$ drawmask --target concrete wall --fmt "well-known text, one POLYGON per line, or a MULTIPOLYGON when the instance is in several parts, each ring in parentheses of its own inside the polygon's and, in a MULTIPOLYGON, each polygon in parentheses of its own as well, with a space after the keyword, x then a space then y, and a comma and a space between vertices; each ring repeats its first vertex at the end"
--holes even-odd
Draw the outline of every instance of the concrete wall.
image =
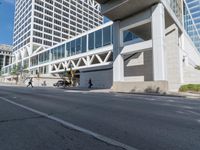
POLYGON ((197 70, 195 69, 191 66, 185 66, 184 64, 183 68, 183 72, 184 84, 200 84, 200 70, 197 70))
POLYGON ((93 85, 94 88, 111 88, 113 83, 113 71, 112 69, 108 69, 102 70, 104 69, 99 69, 99 70, 83 71, 80 72, 80 87, 88 87, 88 82, 89 78, 91 78, 93 85))
MULTIPOLYGON (((54 83, 55 83, 59 80, 62 80, 58 75, 54 76, 50 74, 46 75, 40 75, 40 77, 38 78, 35 76, 29 76, 25 79, 26 78, 22 79, 21 78, 19 75, 18 80, 18 85, 24 86, 28 85, 28 83, 30 79, 30 77, 33 77, 33 86, 38 86, 36 87, 40 86, 38 87, 44 86, 41 84, 44 84, 44 80, 46 82, 46 86, 51 87, 52 87, 54 83)), ((8 76, 10 77, 2 78, 4 77, 0 78, 0 82, 6 83, 9 84, 16 84, 16 80, 12 77, 14 76, 8 76)), ((15 77, 16 79, 16 76, 15 77)))
POLYGON ((199 84, 200 82, 200 71, 195 69, 196 64, 197 65, 200 65, 200 51, 199 53, 189 37, 184 32, 182 39, 183 37, 183 47, 182 51, 184 63, 183 61, 183 84, 199 84))
MULTIPOLYGON (((132 57, 124 62, 124 80, 127 81, 137 82, 138 81, 153 81, 153 67, 152 54, 152 50, 149 50, 144 52, 138 53, 137 53, 132 57)), ((126 57, 128 57, 127 55, 126 57)))
POLYGON ((148 93, 167 93, 168 91, 168 82, 166 81, 150 81, 148 82, 115 82, 112 88, 114 91, 121 92, 139 93, 145 93, 143 92, 148 93))
MULTIPOLYGON (((53 87, 53 84, 57 82, 59 80, 63 80, 59 78, 53 78, 45 77, 41 77, 39 78, 33 78, 33 86, 38 87, 39 87, 43 86, 44 82, 46 82, 46 86, 49 87, 53 87)), ((23 83, 26 85, 28 85, 29 80, 28 79, 23 83)))

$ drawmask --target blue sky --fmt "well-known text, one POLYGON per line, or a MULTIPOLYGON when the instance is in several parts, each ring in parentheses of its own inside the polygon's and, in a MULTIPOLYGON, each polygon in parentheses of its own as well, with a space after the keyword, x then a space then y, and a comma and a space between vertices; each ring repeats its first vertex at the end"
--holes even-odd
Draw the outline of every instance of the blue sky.
MULTIPOLYGON (((14 18, 14 8, 15 0, 0 0, 0 30, 0 44, 7 44, 12 45, 13 41, 13 34, 14 18)), ((109 21, 106 17, 104 21, 104 22, 108 22, 109 21)))
POLYGON ((15 0, 0 0, 0 30, 0 44, 8 44, 12 45, 13 37, 12 39, 13 35, 13 31, 14 17, 14 4, 15 0))

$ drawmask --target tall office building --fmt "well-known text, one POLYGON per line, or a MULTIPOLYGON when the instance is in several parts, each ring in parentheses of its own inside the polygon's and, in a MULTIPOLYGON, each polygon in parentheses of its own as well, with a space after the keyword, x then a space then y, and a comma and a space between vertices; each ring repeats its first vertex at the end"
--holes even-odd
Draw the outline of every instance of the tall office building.
MULTIPOLYGON (((93 28, 102 24, 103 22, 103 18, 100 13, 100 5, 93 0, 16 0, 15 13, 14 35, 14 39, 13 48, 15 57, 14 61, 21 62, 23 63, 22 59, 28 58, 32 53, 40 51, 61 42, 65 40, 73 37, 93 28)), ((25 60, 25 63, 28 63, 28 60, 25 60)))
POLYGON ((4 45, 0 44, 0 72, 2 68, 3 67, 10 64, 11 63, 12 53, 12 46, 8 45, 4 45))
POLYGON ((193 16, 194 22, 196 25, 197 29, 200 35, 200 0, 186 0, 186 1, 188 5, 188 7, 190 11, 192 18, 193 16))
POLYGON ((191 38, 198 50, 200 51, 200 0, 187 0, 185 1, 184 10, 184 17, 185 17, 184 21, 184 25, 186 30, 188 34, 191 38))

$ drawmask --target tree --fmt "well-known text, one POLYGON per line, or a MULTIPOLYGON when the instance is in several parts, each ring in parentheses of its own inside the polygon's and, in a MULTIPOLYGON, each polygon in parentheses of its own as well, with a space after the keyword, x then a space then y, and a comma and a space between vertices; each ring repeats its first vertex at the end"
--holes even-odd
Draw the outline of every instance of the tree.
POLYGON ((3 72, 4 71, 0 70, 0 78, 2 76, 3 72))
POLYGON ((29 70, 27 69, 28 67, 28 65, 24 65, 23 67, 18 65, 14 65, 12 69, 10 74, 17 77, 14 77, 15 81, 16 79, 16 84, 17 84, 19 80, 19 77, 20 75, 23 80, 25 74, 29 73, 29 70))
POLYGON ((20 67, 18 65, 14 65, 12 69, 10 74, 14 76, 16 75, 16 77, 14 77, 14 80, 16 80, 16 85, 18 83, 20 72, 20 67))
POLYGON ((76 71, 72 69, 71 65, 70 68, 70 69, 68 72, 66 68, 65 67, 65 71, 63 73, 61 78, 65 81, 66 79, 65 78, 67 77, 71 84, 72 85, 74 85, 74 79, 76 71))

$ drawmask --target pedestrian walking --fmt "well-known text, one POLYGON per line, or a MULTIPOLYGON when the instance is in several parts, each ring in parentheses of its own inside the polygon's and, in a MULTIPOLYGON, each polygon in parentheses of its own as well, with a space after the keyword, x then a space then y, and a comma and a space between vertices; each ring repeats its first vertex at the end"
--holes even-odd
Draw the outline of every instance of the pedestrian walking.
POLYGON ((28 83, 27 87, 31 86, 33 89, 32 81, 33 83, 33 78, 30 78, 30 79, 28 83))
POLYGON ((88 82, 89 85, 88 88, 92 88, 93 84, 92 83, 91 77, 88 82))

